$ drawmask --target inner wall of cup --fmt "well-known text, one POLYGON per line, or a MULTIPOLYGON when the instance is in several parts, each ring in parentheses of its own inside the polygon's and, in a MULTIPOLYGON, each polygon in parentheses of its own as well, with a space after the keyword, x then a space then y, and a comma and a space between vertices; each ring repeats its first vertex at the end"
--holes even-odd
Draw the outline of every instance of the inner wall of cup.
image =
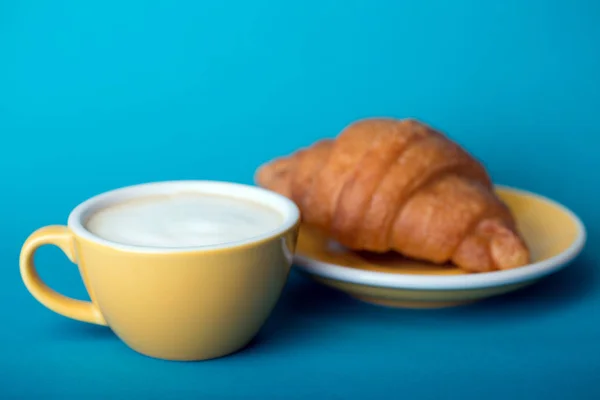
POLYGON ((76 231, 85 231, 86 235, 94 236, 85 226, 87 219, 96 212, 108 207, 154 195, 166 195, 192 193, 196 194, 217 195, 254 203, 268 207, 281 215, 282 221, 278 231, 285 231, 295 224, 299 217, 299 212, 295 205, 289 199, 268 190, 253 186, 234 183, 211 181, 169 181, 163 182, 136 185, 110 191, 96 196, 82 203, 74 209, 69 218, 69 226, 76 231))

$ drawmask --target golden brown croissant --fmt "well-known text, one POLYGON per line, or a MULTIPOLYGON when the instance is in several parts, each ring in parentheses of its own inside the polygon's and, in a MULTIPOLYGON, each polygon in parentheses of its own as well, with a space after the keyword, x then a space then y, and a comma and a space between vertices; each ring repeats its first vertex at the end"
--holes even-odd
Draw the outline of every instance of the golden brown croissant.
POLYGON ((319 228, 343 245, 353 250, 376 252, 394 251, 408 257, 439 263, 451 262, 467 271, 478 272, 519 267, 529 262, 529 252, 518 232, 510 211, 494 193, 491 179, 482 164, 443 134, 413 119, 372 118, 358 121, 345 128, 337 138, 322 140, 287 157, 279 158, 260 167, 256 172, 255 181, 259 185, 288 197, 296 203, 301 211, 303 222, 319 228))

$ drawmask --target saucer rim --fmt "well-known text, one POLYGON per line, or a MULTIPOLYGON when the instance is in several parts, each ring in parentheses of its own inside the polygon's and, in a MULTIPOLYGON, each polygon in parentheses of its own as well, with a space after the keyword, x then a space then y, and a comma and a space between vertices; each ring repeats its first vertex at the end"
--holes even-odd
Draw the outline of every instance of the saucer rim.
POLYGON ((304 272, 324 278, 356 284, 377 287, 422 290, 454 290, 477 289, 509 285, 538 279, 558 271, 566 266, 581 253, 587 238, 587 231, 581 219, 571 210, 562 204, 545 196, 522 189, 503 185, 495 185, 496 189, 508 191, 525 196, 529 196, 548 203, 556 207, 569 216, 577 227, 578 235, 570 246, 562 252, 550 258, 514 269, 463 275, 449 276, 409 274, 399 274, 386 272, 363 270, 320 261, 297 253, 294 256, 294 265, 304 272))

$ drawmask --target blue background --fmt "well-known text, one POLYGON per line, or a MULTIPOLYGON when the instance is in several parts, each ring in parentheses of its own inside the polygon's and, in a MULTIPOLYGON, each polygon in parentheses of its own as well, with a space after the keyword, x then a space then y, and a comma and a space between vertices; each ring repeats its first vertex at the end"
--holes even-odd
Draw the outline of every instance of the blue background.
MULTIPOLYGON (((174 1, 34 2, 0 1, 0 317, 0 397, 28 396, 110 398, 139 395, 143 398, 347 398, 373 396, 412 399, 600 398, 600 303, 597 244, 600 237, 599 188, 597 152, 600 148, 600 3, 591 0, 425 1, 174 1), (254 169, 264 161, 336 133, 352 120, 373 115, 417 117, 443 130, 484 161, 497 182, 531 190, 558 200, 579 214, 590 232, 587 248, 571 267, 526 290, 463 308, 430 311, 394 310, 365 305, 317 285, 294 273, 274 314, 251 347, 230 357, 203 363, 173 363, 144 358, 125 347, 108 329, 70 321, 43 308, 26 291, 18 273, 18 250, 29 233, 46 224, 64 223, 71 208, 90 196, 124 185, 167 179, 215 179, 250 183, 254 169)), ((57 249, 43 248, 37 258, 41 276, 58 291, 80 298, 87 298, 76 269, 57 249)))

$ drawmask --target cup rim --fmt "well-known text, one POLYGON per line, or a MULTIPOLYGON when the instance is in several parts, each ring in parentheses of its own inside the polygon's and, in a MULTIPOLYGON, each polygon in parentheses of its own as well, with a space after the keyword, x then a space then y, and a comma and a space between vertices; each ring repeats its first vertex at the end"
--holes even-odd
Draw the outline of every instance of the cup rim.
POLYGON ((204 252, 242 247, 257 244, 278 237, 299 224, 300 212, 296 204, 288 198, 273 191, 256 186, 233 182, 210 180, 169 180, 137 184, 123 187, 104 192, 87 199, 75 207, 69 215, 67 225, 75 235, 91 242, 107 247, 127 252, 154 254, 166 254, 196 252, 204 252), (196 192, 204 194, 221 195, 234 198, 253 201, 271 208, 283 215, 283 220, 278 227, 265 233, 244 239, 208 245, 181 247, 160 247, 124 244, 102 238, 86 229, 84 220, 93 213, 101 209, 117 203, 146 196, 177 193, 178 192, 196 192))

